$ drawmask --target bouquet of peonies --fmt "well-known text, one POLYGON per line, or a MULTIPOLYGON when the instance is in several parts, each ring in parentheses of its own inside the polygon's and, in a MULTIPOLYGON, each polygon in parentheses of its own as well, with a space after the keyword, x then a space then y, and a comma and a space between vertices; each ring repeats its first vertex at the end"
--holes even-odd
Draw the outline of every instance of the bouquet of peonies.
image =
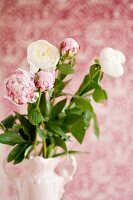
POLYGON ((92 120, 94 125, 94 133, 99 137, 99 128, 96 115, 91 102, 93 100, 98 103, 107 100, 107 95, 104 89, 99 85, 104 73, 114 77, 118 77, 122 75, 124 70, 122 65, 125 61, 125 56, 119 51, 108 47, 102 50, 99 57, 90 67, 89 72, 84 78, 75 94, 66 94, 63 90, 70 80, 69 75, 75 72, 74 66, 76 62, 75 57, 79 50, 79 46, 77 42, 71 38, 67 38, 61 42, 59 49, 43 39, 32 43, 28 46, 27 53, 27 59, 30 66, 30 73, 22 69, 18 68, 12 76, 6 80, 5 86, 7 95, 6 96, 16 104, 19 105, 27 104, 27 113, 24 115, 16 112, 0 122, 0 126, 3 132, 0 136, 0 143, 14 146, 13 147, 7 158, 8 162, 14 161, 14 164, 20 163, 24 158, 29 158, 29 156, 42 156, 46 158, 54 157, 66 154, 75 153, 77 151, 70 151, 67 147, 67 142, 71 141, 71 136, 75 137, 78 142, 82 143, 86 132, 92 120))

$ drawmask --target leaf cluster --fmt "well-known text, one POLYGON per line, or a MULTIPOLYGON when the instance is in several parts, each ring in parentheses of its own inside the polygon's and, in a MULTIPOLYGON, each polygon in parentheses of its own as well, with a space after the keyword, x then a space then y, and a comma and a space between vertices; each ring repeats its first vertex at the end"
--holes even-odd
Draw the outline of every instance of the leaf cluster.
MULTIPOLYGON (((74 95, 72 95, 69 101, 67 97, 67 94, 63 93, 63 90, 70 80, 67 76, 74 73, 75 58, 72 58, 68 63, 60 62, 57 67, 58 71, 58 75, 55 81, 54 89, 49 93, 41 93, 36 103, 31 104, 30 102, 28 105, 28 112, 25 116, 18 113, 14 113, 14 115, 11 115, 5 119, 0 123, 0 128, 4 131, 0 136, 0 143, 14 146, 13 147, 7 158, 8 162, 12 161, 16 164, 21 162, 24 158, 28 158, 32 151, 34 152, 34 156, 41 155, 46 158, 53 157, 64 154, 73 152, 68 150, 67 146, 67 142, 71 142, 71 136, 75 137, 76 140, 81 144, 84 139, 86 131, 90 125, 92 119, 94 126, 94 132, 98 138, 99 134, 99 128, 96 114, 95 114, 92 102, 94 101, 100 103, 107 100, 107 95, 104 89, 100 86, 100 82, 103 76, 100 65, 96 63, 91 66, 89 72, 85 76, 79 88, 74 95), (57 152, 57 147, 59 147, 64 151, 60 153, 57 152), (40 150, 36 149, 39 144, 43 145, 40 150)), ((77 151, 73 151, 74 153, 77 151)))

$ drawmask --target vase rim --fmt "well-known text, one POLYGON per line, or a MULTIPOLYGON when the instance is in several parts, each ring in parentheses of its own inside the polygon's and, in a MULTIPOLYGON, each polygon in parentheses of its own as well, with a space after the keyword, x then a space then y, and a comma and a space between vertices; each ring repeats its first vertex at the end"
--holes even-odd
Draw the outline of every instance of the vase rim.
POLYGON ((59 160, 59 157, 57 157, 45 158, 41 156, 30 156, 29 160, 34 160, 32 159, 39 160, 37 159, 42 160, 45 162, 47 162, 55 160, 59 160))

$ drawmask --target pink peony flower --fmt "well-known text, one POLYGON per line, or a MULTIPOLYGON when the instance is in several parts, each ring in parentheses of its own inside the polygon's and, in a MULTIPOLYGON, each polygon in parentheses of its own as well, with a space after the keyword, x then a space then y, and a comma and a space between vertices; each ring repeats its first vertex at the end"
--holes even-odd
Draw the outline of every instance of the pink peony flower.
POLYGON ((73 39, 71 38, 67 38, 63 40, 60 45, 61 54, 63 55, 67 55, 71 57, 75 56, 78 52, 80 47, 79 47, 78 43, 73 39))
POLYGON ((35 77, 35 86, 42 92, 44 92, 51 89, 52 87, 53 89, 53 84, 55 80, 55 77, 52 73, 43 71, 44 70, 42 70, 38 72, 35 77))
POLYGON ((36 102, 37 98, 39 97, 39 93, 35 91, 34 76, 33 74, 29 73, 28 72, 24 70, 19 68, 19 69, 15 71, 15 75, 14 73, 6 82, 6 89, 8 97, 14 101, 17 104, 21 105, 28 102, 32 103, 36 102))

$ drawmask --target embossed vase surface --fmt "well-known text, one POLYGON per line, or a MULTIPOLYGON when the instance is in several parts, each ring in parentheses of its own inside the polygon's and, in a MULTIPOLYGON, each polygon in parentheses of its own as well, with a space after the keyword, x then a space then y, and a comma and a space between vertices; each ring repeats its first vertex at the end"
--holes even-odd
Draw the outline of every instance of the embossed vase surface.
POLYGON ((21 200, 59 200, 61 199, 64 192, 64 185, 72 179, 77 167, 76 161, 74 157, 69 157, 72 162, 73 167, 73 171, 70 176, 67 171, 63 169, 62 175, 57 174, 55 171, 56 167, 60 164, 60 158, 51 158, 45 159, 42 157, 37 156, 30 159, 25 162, 27 162, 25 166, 17 176, 12 177, 16 184, 18 191, 18 199, 21 200))

